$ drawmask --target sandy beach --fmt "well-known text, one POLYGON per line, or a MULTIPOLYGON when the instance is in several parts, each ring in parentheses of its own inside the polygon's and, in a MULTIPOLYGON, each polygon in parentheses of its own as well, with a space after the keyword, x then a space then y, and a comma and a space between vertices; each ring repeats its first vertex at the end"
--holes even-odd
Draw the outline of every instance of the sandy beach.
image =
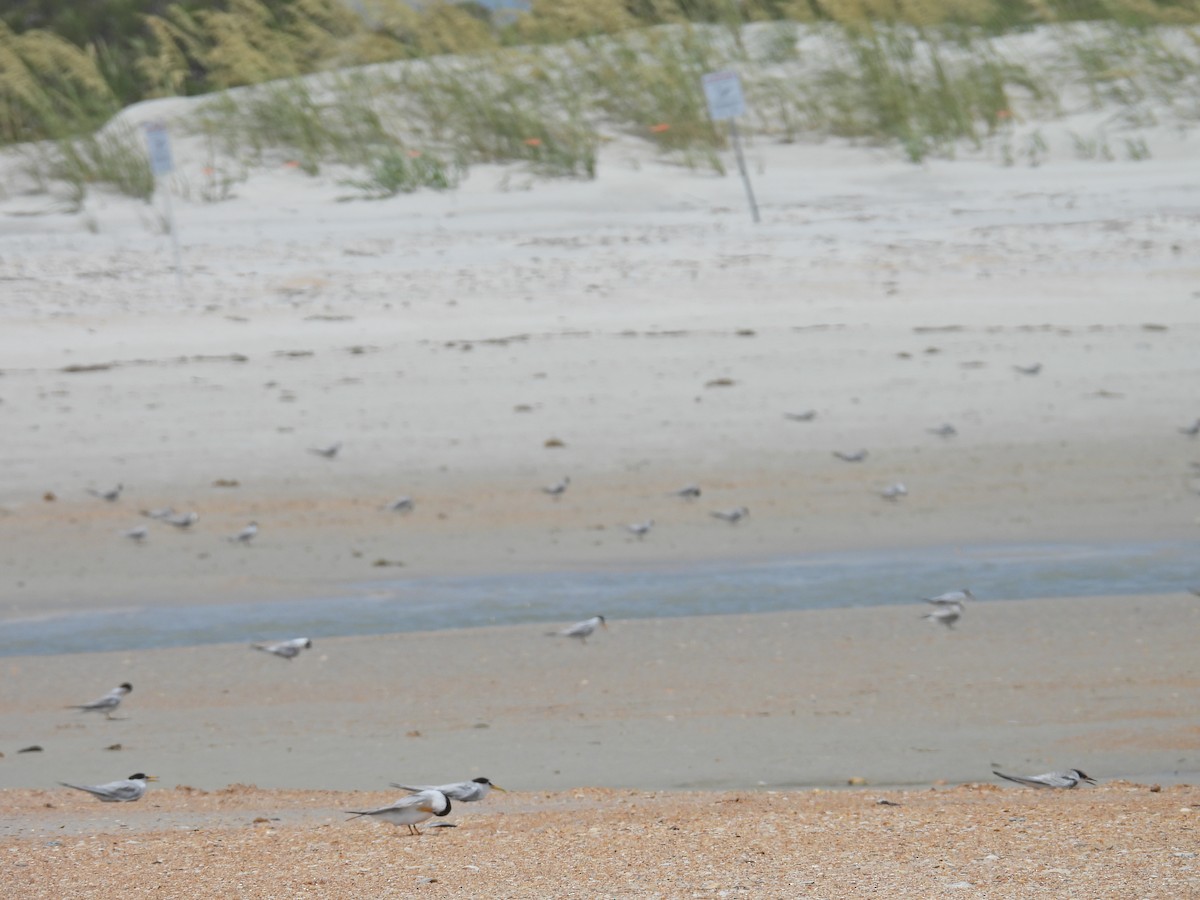
MULTIPOLYGON (((1100 546, 1200 539, 1200 440, 1180 432, 1200 416, 1200 201, 1189 139, 1166 126, 1149 135, 1153 158, 1135 162, 1077 161, 1064 148, 1070 120, 1046 128, 1052 145, 1043 165, 1004 167, 984 156, 910 166, 875 150, 830 144, 749 147, 764 222, 751 223, 738 180, 689 172, 621 141, 605 147, 595 182, 540 183, 479 166, 457 192, 344 204, 335 171, 313 180, 285 164, 254 173, 227 203, 177 197, 183 283, 178 286, 159 208, 97 193, 77 216, 15 191, 0 200, 0 623, 108 609, 171 609, 336 596, 400 579, 769 561, 819 553, 1088 542, 1100 546), (142 515, 167 506, 199 517, 185 529, 142 515), (750 516, 733 526, 709 514, 744 505, 750 516), (252 520, 261 530, 250 544, 228 540, 252 520), (704 490, 694 502, 671 494, 692 482, 704 490), (571 486, 557 499, 541 489, 567 476, 571 486), (879 492, 899 481, 908 494, 890 503, 879 492), (623 526, 652 519, 643 540, 623 526)), ((1193 583, 1156 596, 981 598, 953 631, 924 621, 918 596, 899 606, 746 615, 616 620, 584 645, 543 633, 570 620, 365 637, 324 637, 291 663, 233 644, 0 659, 0 868, 13 896, 777 896, 1182 897, 1200 892, 1194 849, 1200 729, 1196 722, 1200 563, 1193 583), (417 839, 342 818, 341 810, 394 799, 389 780, 439 782, 483 775, 510 789, 417 839), (110 808, 56 782, 100 783, 139 771, 161 777, 143 802, 110 808), (1102 783, 1076 792, 1035 792, 996 782, 992 768, 1027 774, 1079 766, 1102 783), (66 709, 125 681, 136 685, 115 721, 66 709)), ((200 177, 202 148, 178 137, 179 185, 200 177)), ((175 101, 129 110, 130 123, 187 111, 175 101)))

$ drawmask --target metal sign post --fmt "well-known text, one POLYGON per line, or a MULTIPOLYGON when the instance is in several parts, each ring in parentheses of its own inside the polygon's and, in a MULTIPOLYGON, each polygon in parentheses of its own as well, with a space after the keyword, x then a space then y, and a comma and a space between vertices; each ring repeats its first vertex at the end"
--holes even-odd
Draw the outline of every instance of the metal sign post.
POLYGON ((745 188, 754 223, 760 223, 760 218, 758 208, 746 166, 736 121, 737 117, 745 113, 745 103, 739 76, 736 72, 727 70, 703 75, 702 83, 710 116, 713 121, 729 120, 730 132, 738 166, 745 188))
MULTIPOLYGON (((166 126, 161 123, 152 122, 144 124, 144 129, 151 171, 157 183, 159 177, 171 173, 174 169, 169 136, 166 126)), ((177 284, 182 293, 183 279, 181 257, 177 231, 169 189, 165 189, 163 193, 172 245, 177 284)))

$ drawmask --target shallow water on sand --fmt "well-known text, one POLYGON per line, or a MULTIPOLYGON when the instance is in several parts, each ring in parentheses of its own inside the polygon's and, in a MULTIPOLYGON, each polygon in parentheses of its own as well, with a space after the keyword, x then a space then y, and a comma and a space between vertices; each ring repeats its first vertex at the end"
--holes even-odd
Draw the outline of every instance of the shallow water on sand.
POLYGON ((1141 545, 1014 545, 826 555, 746 564, 722 563, 614 571, 582 571, 462 578, 417 578, 349 587, 342 597, 220 605, 144 607, 0 622, 0 655, 41 655, 182 646, 307 636, 314 638, 547 622, 570 622, 602 613, 608 620, 913 604, 927 596, 966 587, 981 601, 1078 596, 1109 596, 1174 593, 1200 587, 1200 554, 1192 541, 1141 545))

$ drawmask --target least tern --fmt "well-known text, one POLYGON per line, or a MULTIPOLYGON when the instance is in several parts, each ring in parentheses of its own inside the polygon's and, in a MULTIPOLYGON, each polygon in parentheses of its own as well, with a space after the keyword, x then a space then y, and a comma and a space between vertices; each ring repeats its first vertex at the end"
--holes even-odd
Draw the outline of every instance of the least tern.
POLYGON ((908 494, 907 486, 902 482, 897 482, 888 486, 880 491, 880 495, 884 500, 895 501, 908 494))
POLYGON ((102 697, 85 704, 67 707, 87 712, 104 712, 107 718, 112 718, 112 714, 120 705, 123 699, 132 689, 132 685, 126 681, 102 697))
POLYGON ((175 514, 173 508, 169 506, 150 510, 141 510, 141 515, 154 519, 163 520, 175 514))
POLYGON ((122 536, 135 542, 140 543, 146 539, 149 533, 148 529, 144 526, 139 526, 132 529, 122 532, 122 536))
POLYGON ((625 528, 640 540, 651 531, 655 524, 654 519, 650 519, 644 522, 627 524, 625 528))
POLYGON ((427 791, 436 791, 457 802, 478 802, 483 800, 492 789, 505 793, 505 789, 493 783, 487 777, 479 777, 469 781, 453 783, 437 786, 430 785, 412 786, 395 783, 389 783, 392 787, 416 793, 427 791))
POLYGON ((808 422, 814 420, 817 415, 817 410, 809 409, 801 412, 794 413, 790 412, 784 414, 785 418, 792 421, 803 422, 808 422))
POLYGON ((324 447, 309 448, 309 452, 315 455, 328 459, 332 459, 336 457, 343 446, 341 440, 324 447))
POLYGON ((247 544, 251 542, 258 533, 259 528, 256 522, 252 521, 238 533, 227 538, 230 542, 247 544))
POLYGON ((194 511, 189 511, 185 513, 173 514, 162 517, 162 520, 177 528, 184 530, 188 529, 198 521, 199 517, 198 513, 194 511))
POLYGON ((945 438, 953 437, 957 435, 957 431, 955 427, 947 422, 937 427, 928 429, 931 434, 945 438))
POLYGON ((412 511, 415 506, 413 499, 409 496, 405 495, 394 500, 385 507, 386 510, 407 513, 412 511))
POLYGON ((961 617, 963 610, 962 604, 957 602, 937 606, 930 612, 924 615, 923 618, 939 623, 952 630, 955 622, 961 617))
POLYGON ((1198 418, 1189 426, 1179 428, 1180 433, 1193 437, 1200 435, 1200 418, 1198 418))
POLYGON ((559 636, 579 639, 582 643, 586 643, 586 639, 595 632, 597 627, 607 628, 604 616, 598 615, 558 631, 547 632, 547 636, 559 636))
POLYGON ((1077 768, 1064 771, 1057 771, 1031 776, 1018 776, 1008 775, 996 770, 992 770, 994 775, 1016 783, 1036 788, 1073 789, 1077 787, 1082 783, 1095 784, 1095 780, 1077 768))
POLYGON ((868 455, 868 451, 864 449, 852 452, 836 451, 832 452, 834 456, 842 461, 854 463, 860 462, 866 459, 868 455))
POLYGON ((1014 364, 1013 369, 1020 374, 1031 376, 1035 376, 1039 374, 1042 369, 1042 363, 1035 363, 1027 366, 1015 365, 1014 364))
POLYGON ((688 500, 692 500, 701 496, 702 491, 699 484, 691 483, 678 490, 670 493, 673 496, 677 496, 688 500))
POLYGON ((439 790, 427 789, 404 797, 388 806, 366 811, 347 811, 352 817, 369 816, 387 821, 397 826, 406 825, 410 834, 418 835, 422 833, 416 828, 417 824, 435 816, 446 816, 452 809, 451 800, 439 790))
POLYGON ((570 483, 570 477, 564 476, 561 480, 551 485, 541 487, 542 492, 557 498, 563 494, 567 489, 570 483))
POLYGON ((91 786, 59 782, 60 785, 87 792, 95 796, 103 802, 132 802, 141 799, 147 788, 147 782, 157 781, 157 777, 141 773, 137 773, 124 780, 119 780, 104 784, 91 786))
POLYGON ((123 484, 118 484, 114 487, 106 491, 100 491, 91 488, 87 489, 89 494, 109 502, 114 502, 118 500, 123 488, 123 484))
POLYGON ((726 510, 712 511, 710 515, 732 524, 736 524, 749 515, 749 509, 744 506, 726 510))
POLYGON ((251 645, 253 649, 260 650, 290 660, 298 656, 303 649, 309 649, 313 646, 311 639, 301 637, 272 643, 256 643, 251 645))
POLYGON ((936 606, 943 605, 951 605, 958 604, 960 607, 965 600, 976 600, 969 589, 964 588, 962 589, 943 593, 934 597, 924 598, 925 602, 932 604, 936 606))

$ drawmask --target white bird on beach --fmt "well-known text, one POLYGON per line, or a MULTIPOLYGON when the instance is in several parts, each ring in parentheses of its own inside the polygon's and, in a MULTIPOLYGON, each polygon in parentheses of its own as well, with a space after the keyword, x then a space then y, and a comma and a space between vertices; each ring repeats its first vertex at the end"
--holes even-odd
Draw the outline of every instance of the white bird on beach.
POLYGON ((1200 418, 1198 418, 1189 426, 1179 428, 1180 433, 1192 437, 1200 436, 1200 418))
POLYGON ((992 770, 994 775, 1016 783, 1036 788, 1075 789, 1082 783, 1095 784, 1095 780, 1077 768, 1064 771, 1057 771, 1031 776, 1018 776, 1008 775, 996 770, 992 770))
POLYGON ((954 602, 936 606, 933 610, 922 617, 933 622, 939 623, 952 630, 955 622, 961 617, 964 608, 960 602, 954 602))
POLYGON ((595 632, 597 627, 607 628, 604 616, 598 615, 558 631, 546 632, 547 636, 559 636, 579 639, 582 643, 586 643, 586 639, 595 632))
POLYGON ((389 822, 397 826, 406 825, 410 834, 421 835, 415 825, 435 816, 446 816, 452 809, 451 800, 439 790, 427 789, 404 797, 389 806, 363 811, 347 811, 352 817, 369 816, 389 822))
POLYGON ((173 526, 182 530, 186 530, 198 521, 199 517, 198 513, 194 511, 190 511, 185 513, 166 515, 162 520, 173 526))
POLYGON ((122 536, 139 544, 143 542, 147 537, 149 533, 148 529, 144 526, 140 526, 122 532, 122 536))
POLYGON ((453 801, 464 802, 478 802, 483 800, 492 789, 505 793, 505 789, 493 783, 487 777, 480 777, 467 781, 447 784, 438 786, 432 785, 412 786, 395 783, 390 783, 391 787, 400 789, 415 793, 427 791, 435 791, 440 792, 453 801))
POLYGON ((415 504, 413 500, 410 496, 405 495, 398 498, 385 506, 385 510, 406 513, 410 512, 415 508, 415 504))
POLYGON ((309 452, 315 455, 328 459, 334 459, 338 454, 343 445, 340 440, 324 447, 309 448, 309 452))
POLYGON ((807 422, 814 420, 818 414, 815 409, 809 409, 801 412, 794 412, 785 413, 784 417, 790 421, 807 422))
POLYGON ((91 488, 87 489, 88 493, 96 497, 109 502, 114 502, 118 500, 123 488, 123 484, 117 484, 116 486, 106 491, 101 491, 91 488))
POLYGON ((907 486, 902 482, 897 482, 888 486, 880 491, 880 495, 884 500, 895 501, 908 494, 907 486))
POLYGON ((678 490, 671 492, 671 496, 677 496, 689 500, 693 500, 701 496, 702 491, 699 484, 691 483, 678 490))
POLYGON ((59 782, 60 785, 87 792, 97 797, 103 802, 132 802, 141 799, 147 788, 147 782, 157 781, 157 777, 141 773, 137 773, 124 780, 120 780, 98 785, 90 786, 59 782))
POLYGON ((141 510, 140 512, 143 516, 158 520, 164 520, 174 515, 174 511, 171 506, 149 510, 141 510))
POLYGON ((541 487, 542 492, 557 498, 564 494, 570 483, 570 477, 564 476, 561 480, 553 484, 541 487))
POLYGON ((712 511, 710 515, 732 524, 736 524, 749 515, 749 509, 743 505, 732 509, 724 510, 712 511))
POLYGON ((113 713, 120 705, 124 697, 132 691, 132 684, 125 682, 114 688, 104 696, 85 704, 67 707, 87 712, 104 712, 106 717, 111 719, 113 713))
POLYGON ((641 540, 651 531, 655 524, 654 519, 649 519, 644 522, 627 524, 624 528, 641 540))
POLYGON ((938 606, 949 605, 962 605, 964 601, 976 599, 969 589, 964 588, 959 590, 951 591, 929 598, 923 598, 925 602, 938 606))
POLYGON ((236 534, 227 538, 230 542, 248 544, 252 541, 260 529, 255 521, 251 521, 248 525, 236 534))
POLYGON ((312 645, 311 639, 301 637, 273 643, 256 643, 251 645, 253 649, 260 650, 290 660, 298 656, 303 649, 311 649, 312 645))
POLYGON ((869 452, 865 449, 861 449, 853 452, 834 451, 833 455, 842 461, 854 463, 861 462, 867 458, 869 452))

